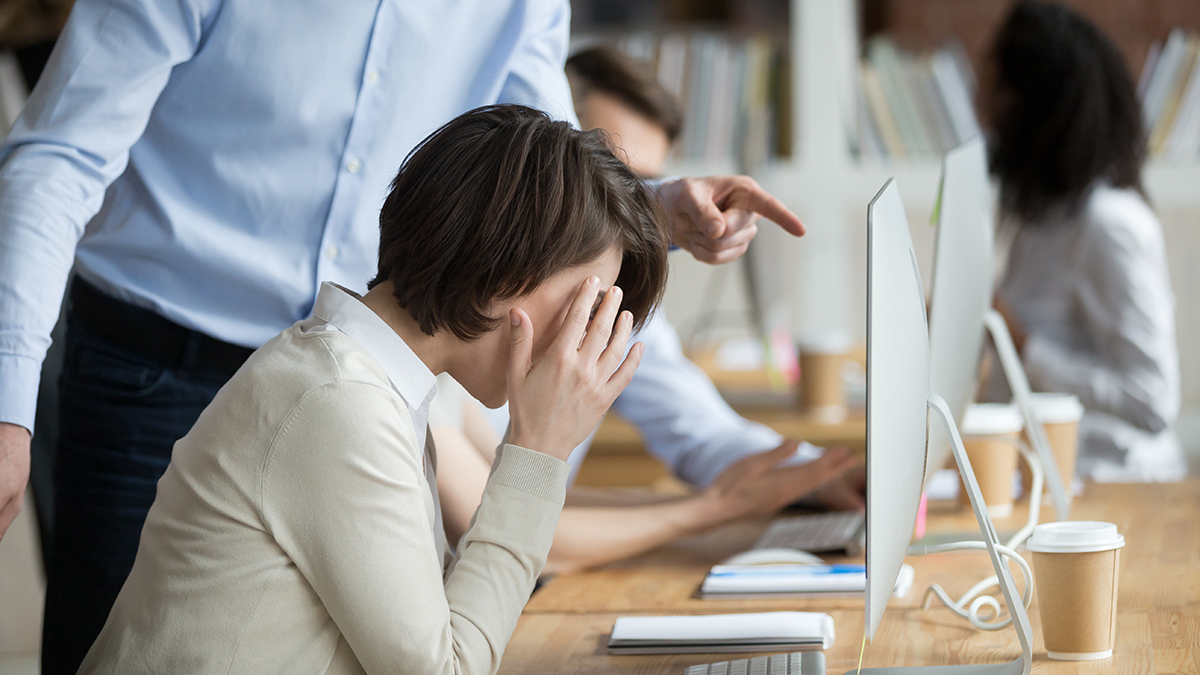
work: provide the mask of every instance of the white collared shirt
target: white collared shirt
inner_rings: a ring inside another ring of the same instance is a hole
[[[1159,220],[1137,192],[1096,184],[1077,215],[1048,215],[1043,222],[1021,226],[1010,251],[1007,270],[998,289],[1029,334],[1021,357],[1034,390],[1076,394],[1086,409],[1080,428],[1079,474],[1103,482],[1179,480],[1187,471],[1173,427],[1180,407],[1180,371],[1175,335],[1175,301],[1169,281],[1165,245]],[[1006,382],[994,371],[986,389],[987,400],[1006,400],[1009,394]]]
[[[337,330],[351,338],[382,367],[393,389],[405,403],[412,421],[418,444],[424,449],[423,467],[434,505],[434,535],[438,548],[447,563],[452,552],[445,536],[436,479],[436,455],[428,430],[430,404],[437,392],[436,377],[396,332],[373,311],[362,302],[361,296],[337,284],[325,281],[321,286],[313,309],[311,325],[304,325],[302,332]]]
[[[303,332],[323,330],[338,330],[355,340],[384,370],[393,388],[407,405],[420,446],[426,446],[430,402],[436,394],[436,377],[395,331],[362,302],[361,296],[334,283],[325,282],[321,285],[312,313],[313,317],[323,322],[305,326]]]

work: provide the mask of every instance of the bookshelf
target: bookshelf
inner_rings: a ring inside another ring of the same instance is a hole
[[[790,33],[794,97],[792,125],[794,144],[790,158],[780,159],[751,173],[798,212],[810,226],[810,235],[801,241],[775,240],[770,245],[795,261],[799,278],[792,280],[812,290],[795,290],[792,299],[794,329],[797,333],[812,329],[835,328],[862,334],[860,307],[866,299],[849,297],[835,286],[852,287],[854,283],[830,284],[822,280],[850,277],[862,264],[836,258],[847,255],[858,256],[861,249],[853,244],[865,215],[865,205],[888,177],[895,177],[904,194],[914,230],[923,228],[935,197],[940,166],[936,157],[895,161],[858,157],[848,139],[856,116],[855,91],[860,44],[856,0],[791,0]],[[1144,175],[1148,193],[1157,210],[1200,212],[1200,162],[1170,162],[1156,158],[1149,162]],[[710,173],[723,167],[692,164],[672,164],[671,171],[682,175]]]
[[[923,275],[928,278],[934,235],[928,224],[940,173],[940,162],[932,157],[901,160],[859,157],[850,138],[856,127],[857,73],[864,37],[881,31],[893,36],[902,47],[920,52],[931,52],[951,36],[960,39],[975,67],[1011,0],[982,0],[965,3],[954,0],[789,0],[786,10],[791,83],[791,156],[777,159],[749,173],[799,214],[809,228],[809,235],[796,241],[768,226],[761,228],[756,247],[770,259],[794,334],[831,329],[865,335],[865,216],[867,203],[888,178],[896,178],[905,201]],[[1148,196],[1163,221],[1177,303],[1178,342],[1181,347],[1184,410],[1178,426],[1186,446],[1200,449],[1200,349],[1200,305],[1189,300],[1200,295],[1200,176],[1200,159],[1182,162],[1153,157],[1143,173]],[[1116,41],[1137,77],[1154,41],[1163,40],[1176,24],[1194,32],[1200,27],[1200,3],[1122,0],[1094,4],[1069,0],[1110,34],[1119,31]],[[671,281],[664,304],[667,315],[684,333],[702,311],[714,311],[698,290],[711,288],[714,275],[720,277],[720,306],[715,311],[730,322],[722,334],[750,331],[744,282],[737,268],[712,268],[682,256],[673,256]],[[671,162],[667,169],[673,175],[701,175],[727,172],[732,164]]]

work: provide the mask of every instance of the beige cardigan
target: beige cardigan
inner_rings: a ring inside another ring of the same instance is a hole
[[[473,525],[463,539],[456,557],[445,568],[433,534],[437,507],[423,473],[423,457],[406,408],[380,366],[353,339],[338,331],[310,331],[300,322],[261,348],[220,392],[186,437],[178,442],[145,525],[133,570],[79,673],[494,673],[547,555],[564,498],[569,466],[558,459],[508,444],[501,449]]]

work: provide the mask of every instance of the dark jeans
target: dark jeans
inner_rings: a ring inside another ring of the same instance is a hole
[[[49,675],[74,675],[103,626],[118,593],[132,567],[146,515],[155,497],[157,483],[167,467],[174,442],[184,436],[232,373],[197,372],[186,364],[167,366],[123,350],[91,334],[69,317],[65,361],[60,383],[60,430],[54,474],[56,496],[53,541],[47,562],[47,588],[42,649],[42,673]]]

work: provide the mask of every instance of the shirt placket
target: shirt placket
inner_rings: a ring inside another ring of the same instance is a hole
[[[337,278],[336,269],[345,254],[344,247],[347,240],[352,239],[350,233],[363,187],[365,165],[379,125],[385,98],[384,81],[388,74],[386,69],[391,49],[397,34],[396,13],[388,10],[389,0],[383,0],[378,6],[367,47],[361,82],[347,139],[340,161],[339,170],[328,216],[324,226],[315,268],[314,297],[322,281]]]

